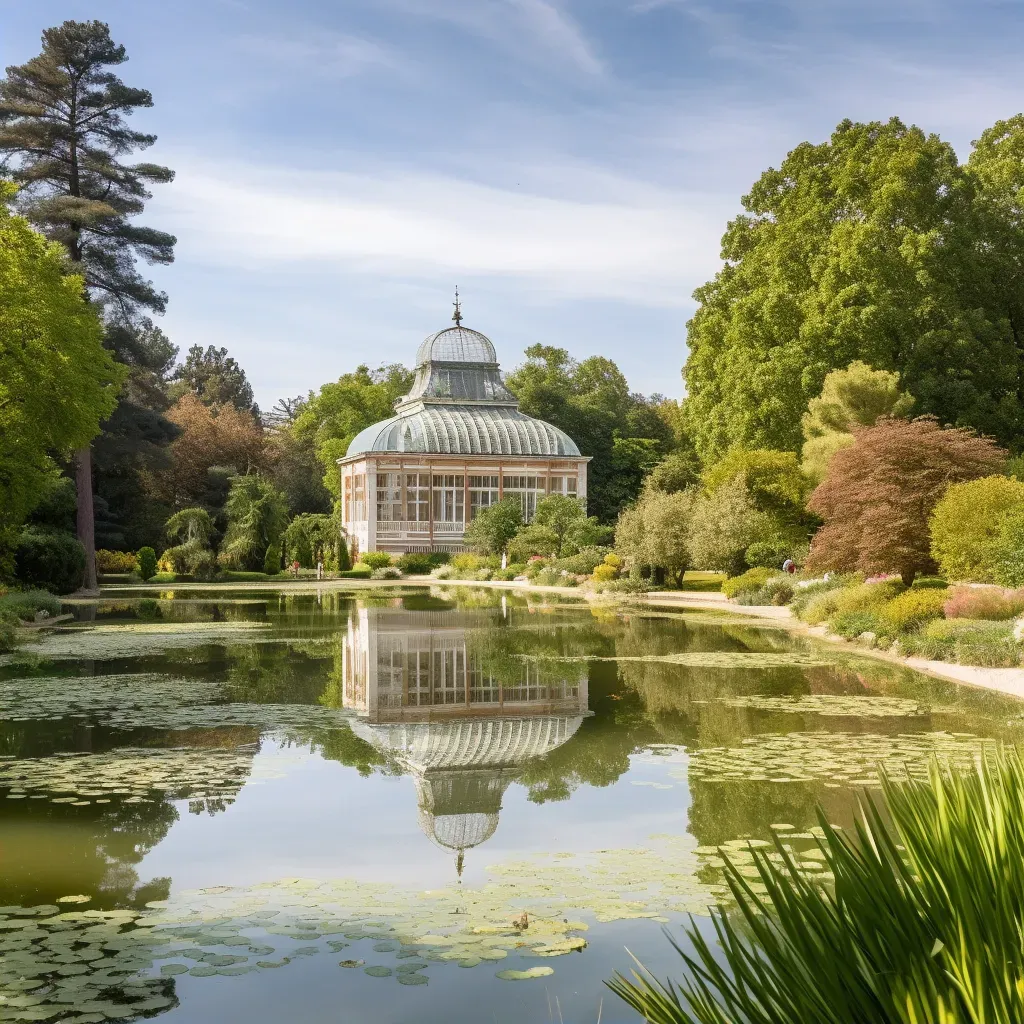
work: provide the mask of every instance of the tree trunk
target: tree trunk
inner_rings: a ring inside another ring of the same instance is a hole
[[[903,584],[906,588],[910,588],[914,581],[916,574],[916,570],[912,569],[901,571],[901,579]]]
[[[91,448],[87,446],[75,452],[75,474],[77,497],[77,535],[86,552],[85,572],[81,592],[85,594],[98,594],[95,553],[94,517],[91,454]]]

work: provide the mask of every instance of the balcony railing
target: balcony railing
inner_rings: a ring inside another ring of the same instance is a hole
[[[376,530],[378,536],[396,535],[407,536],[411,535],[422,536],[430,536],[431,527],[428,522],[410,521],[377,521]],[[461,522],[434,522],[433,527],[433,535],[463,535],[465,528],[465,524]]]

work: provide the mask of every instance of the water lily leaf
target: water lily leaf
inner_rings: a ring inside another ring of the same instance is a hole
[[[497,972],[496,977],[502,980],[508,980],[512,981],[527,980],[548,976],[554,973],[553,968],[545,966],[536,966],[525,970],[518,970],[508,969]]]

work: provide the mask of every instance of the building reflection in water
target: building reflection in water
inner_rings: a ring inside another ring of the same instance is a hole
[[[584,665],[496,656],[489,646],[496,638],[494,609],[414,611],[383,607],[361,607],[352,614],[344,644],[344,705],[357,713],[352,729],[410,773],[416,782],[420,828],[437,846],[455,852],[457,872],[461,875],[465,851],[487,841],[496,830],[504,792],[529,759],[543,756],[571,739],[587,715],[587,674]]]

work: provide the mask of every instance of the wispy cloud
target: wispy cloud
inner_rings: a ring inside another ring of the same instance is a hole
[[[394,71],[402,69],[405,62],[390,48],[370,39],[355,35],[325,31],[314,33],[277,36],[245,35],[236,42],[237,49],[279,69],[284,66],[302,69],[302,73],[334,78],[352,77],[377,69]]]
[[[542,62],[556,70],[567,68],[594,78],[603,75],[605,67],[594,45],[577,20],[553,0],[381,0],[393,8],[421,17],[444,22],[495,46],[506,54],[530,64]]]
[[[523,279],[546,293],[568,297],[627,298],[641,305],[672,306],[686,303],[691,285],[714,272],[724,211],[712,197],[659,190],[640,184],[617,183],[607,199],[583,201],[501,189],[452,178],[401,172],[369,176],[287,170],[269,171],[235,165],[209,165],[177,158],[177,181],[159,201],[161,220],[181,237],[181,258],[229,266],[268,266],[307,263],[336,267],[339,272],[412,278],[450,272],[476,276]]]

